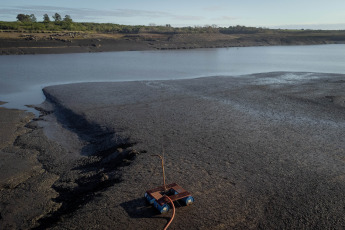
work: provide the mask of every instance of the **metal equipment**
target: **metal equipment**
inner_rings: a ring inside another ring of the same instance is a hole
[[[153,155],[160,157],[161,161],[162,161],[163,179],[163,186],[158,187],[150,190],[146,190],[145,197],[150,204],[154,204],[152,205],[161,213],[167,212],[172,207],[174,208],[173,202],[176,201],[181,201],[183,204],[188,205],[192,204],[194,201],[194,199],[189,192],[184,189],[180,186],[178,184],[174,183],[167,185],[165,183],[164,160],[163,156],[157,155]]]

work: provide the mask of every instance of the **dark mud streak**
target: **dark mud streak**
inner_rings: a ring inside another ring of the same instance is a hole
[[[33,229],[46,229],[53,226],[64,219],[89,202],[93,200],[96,196],[100,196],[100,192],[101,192],[114,185],[121,182],[121,175],[117,172],[115,167],[106,166],[100,162],[97,162],[97,164],[92,164],[84,165],[82,168],[90,173],[90,171],[95,171],[96,174],[90,177],[83,177],[76,180],[78,187],[72,190],[62,188],[58,186],[52,186],[59,193],[59,197],[57,197],[54,201],[58,203],[62,203],[62,206],[55,212],[43,218],[38,221],[40,225]],[[124,158],[128,161],[117,162],[117,167],[122,166],[127,166],[129,161],[134,160],[135,156],[134,154]],[[106,173],[111,174],[111,177],[106,175]]]
[[[61,207],[55,212],[38,220],[39,225],[33,229],[45,229],[53,226],[92,200],[103,191],[121,181],[121,173],[118,171],[119,167],[128,166],[135,158],[140,153],[132,148],[136,143],[132,143],[129,138],[121,138],[116,136],[115,132],[99,125],[94,123],[90,123],[83,117],[66,108],[62,105],[52,96],[44,91],[47,100],[54,104],[55,108],[54,112],[59,122],[64,125],[67,129],[71,130],[77,134],[80,139],[88,143],[82,150],[81,154],[87,156],[78,161],[72,170],[77,170],[79,177],[73,181],[79,186],[72,189],[61,186],[61,180],[53,185],[53,189],[57,191],[59,195],[54,201],[61,204]],[[44,168],[44,162],[41,162]],[[49,167],[45,170],[49,171]]]
[[[58,100],[44,90],[43,91],[44,95],[46,96],[46,100],[50,102],[55,105],[55,111],[54,111],[59,123],[63,124],[64,128],[72,131],[77,134],[80,139],[90,144],[83,148],[82,154],[87,156],[99,151],[104,151],[102,150],[113,148],[120,144],[127,143],[126,140],[121,140],[121,138],[117,138],[118,143],[113,143],[112,140],[115,136],[115,132],[112,130],[110,130],[106,127],[102,127],[97,124],[88,122],[83,116],[75,113],[71,110],[60,104]],[[102,149],[103,146],[107,147]]]

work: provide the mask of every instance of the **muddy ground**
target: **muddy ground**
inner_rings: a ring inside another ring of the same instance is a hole
[[[193,194],[196,203],[187,207],[177,205],[176,217],[169,229],[345,229],[345,223],[345,121],[345,75],[279,72],[230,77],[212,77],[187,80],[110,83],[83,83],[48,87],[43,90],[48,100],[40,106],[42,116],[27,125],[25,133],[20,133],[14,144],[2,147],[1,156],[24,152],[32,157],[32,167],[23,166],[24,175],[29,170],[31,176],[15,182],[11,180],[14,176],[8,175],[0,190],[0,225],[6,229],[163,229],[172,213],[160,214],[145,202],[144,195],[146,190],[159,186],[162,182],[159,158],[150,155],[165,152],[167,183],[176,182]]]
[[[105,34],[74,32],[44,33],[6,32],[0,32],[0,55],[19,54],[49,54],[72,53],[98,52],[117,51],[131,51],[154,50],[179,49],[211,48],[232,47],[257,46],[288,45],[304,45],[327,44],[345,44],[345,34],[340,32],[335,34],[329,33],[308,33],[304,34],[294,33],[280,33],[268,34],[264,33],[252,34],[223,34],[219,33],[179,34],[158,34],[150,33],[128,34]]]

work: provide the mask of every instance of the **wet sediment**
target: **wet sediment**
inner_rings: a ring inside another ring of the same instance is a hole
[[[46,229],[51,227],[91,200],[96,194],[121,181],[121,174],[117,172],[117,168],[129,165],[139,153],[132,148],[135,144],[127,140],[117,138],[114,142],[114,132],[103,129],[95,124],[89,123],[82,117],[52,102],[53,110],[39,109],[43,115],[39,118],[35,118],[30,114],[17,110],[1,109],[2,122],[9,111],[23,114],[19,124],[17,121],[5,123],[11,126],[18,126],[25,131],[14,132],[12,142],[8,141],[6,146],[2,148],[0,156],[4,164],[9,164],[8,166],[2,165],[2,171],[6,172],[1,175],[2,182],[0,191],[1,197],[0,222],[3,229]],[[39,124],[44,121],[44,116],[54,116],[59,124],[63,125],[63,129],[69,130],[77,135],[83,141],[80,152],[71,153],[69,149],[64,148],[55,141],[49,140]]]
[[[273,35],[265,34],[223,34],[219,33],[175,34],[145,34],[123,35],[106,34],[90,35],[86,35],[77,38],[72,34],[61,33],[54,36],[47,34],[34,33],[32,34],[22,34],[12,38],[0,38],[0,55],[25,54],[50,54],[73,53],[99,52],[120,51],[164,50],[207,48],[238,47],[259,46],[290,45],[308,45],[331,44],[345,44],[345,36],[343,33],[335,34],[322,33],[318,35],[312,33],[308,35],[291,35],[283,33]]]
[[[195,203],[187,207],[178,207],[171,229],[300,229],[329,228],[340,229],[344,227],[345,187],[345,144],[343,132],[345,128],[344,113],[345,96],[344,91],[345,75],[335,74],[278,72],[230,77],[213,77],[187,80],[108,83],[83,83],[48,87],[44,89],[47,100],[40,108],[45,115],[29,124],[31,130],[16,139],[15,144],[19,148],[35,152],[40,170],[37,175],[49,177],[43,186],[51,192],[45,196],[50,203],[50,210],[42,211],[40,217],[23,219],[33,224],[19,225],[19,213],[9,220],[9,205],[1,209],[2,221],[8,229],[11,224],[16,223],[17,228],[58,229],[84,228],[105,229],[159,229],[165,225],[170,213],[159,215],[156,210],[145,202],[144,191],[162,185],[160,161],[150,155],[165,152],[167,182],[176,182],[194,195]],[[17,188],[2,188],[1,194],[15,193]],[[38,203],[34,200],[23,199],[28,203]]]

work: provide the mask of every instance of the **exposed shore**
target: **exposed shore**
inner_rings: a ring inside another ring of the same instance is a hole
[[[8,116],[6,138],[12,136],[0,145],[1,162],[8,162],[1,167],[7,174],[1,174],[0,201],[0,225],[4,229],[24,229],[28,228],[45,229],[160,229],[166,224],[171,212],[160,216],[152,206],[147,205],[143,196],[145,191],[161,184],[161,174],[159,161],[150,155],[161,153],[164,146],[166,161],[167,181],[178,183],[193,194],[196,203],[188,207],[178,207],[172,229],[344,229],[345,186],[345,144],[344,129],[345,95],[344,91],[345,75],[308,73],[294,73],[281,72],[229,77],[212,77],[186,80],[109,83],[83,83],[45,87],[46,102],[39,106],[43,116],[28,123],[32,116],[16,110],[0,109],[1,122]]]
[[[192,34],[97,34],[73,32],[62,32],[53,34],[45,33],[0,32],[0,55],[21,54],[49,54],[72,53],[97,52],[118,51],[131,51],[154,50],[177,49],[211,48],[234,47],[261,46],[286,45],[305,45],[328,44],[345,44],[345,32],[330,33],[320,32],[300,33],[256,34],[224,34],[218,33]]]

